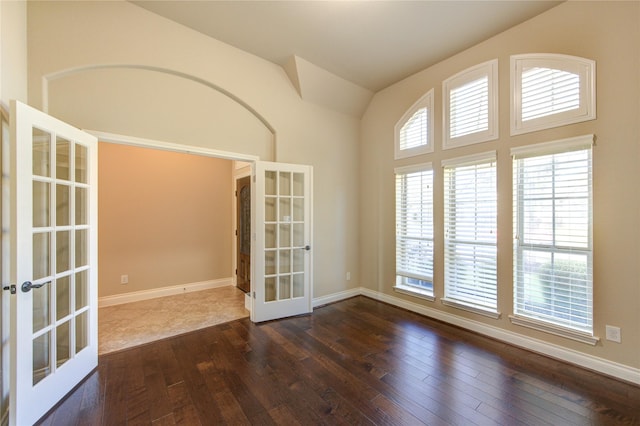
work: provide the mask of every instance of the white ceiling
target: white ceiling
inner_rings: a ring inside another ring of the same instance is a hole
[[[559,1],[526,0],[496,1],[407,1],[397,0],[375,1],[201,1],[144,0],[132,2],[141,7],[279,65],[284,65],[292,55],[296,55],[336,75],[372,91],[377,91],[547,10],[557,5]]]

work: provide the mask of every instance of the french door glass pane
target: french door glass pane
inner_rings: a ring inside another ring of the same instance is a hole
[[[304,225],[301,223],[295,223],[293,226],[293,247],[303,247],[304,245]]]
[[[75,225],[88,225],[88,188],[76,187],[75,190]]]
[[[32,276],[33,280],[38,280],[51,275],[50,260],[50,233],[46,232],[42,233],[35,233],[33,236],[33,272]]]
[[[89,312],[85,311],[75,317],[75,338],[76,344],[75,353],[79,353],[83,349],[88,346],[89,340],[89,330],[88,313]]]
[[[280,276],[279,279],[279,295],[278,299],[280,300],[284,300],[292,298],[291,297],[291,280],[290,275],[286,275],[284,276]]]
[[[82,183],[88,183],[88,151],[86,147],[77,143],[75,146],[75,182]]]
[[[70,269],[71,256],[70,235],[70,231],[57,231],[56,234],[56,272],[59,273],[64,272]]]
[[[46,327],[50,324],[50,305],[51,301],[50,294],[50,285],[46,283],[43,287],[32,289],[33,313],[32,312],[33,331],[34,333]]]
[[[70,217],[70,186],[62,184],[56,184],[56,226],[68,226],[71,224]]]
[[[276,246],[276,225],[274,224],[266,224],[265,227],[265,248],[275,248]]]
[[[304,274],[294,274],[293,277],[293,297],[295,298],[304,296]]]
[[[75,252],[75,267],[87,266],[88,260],[88,230],[84,229],[74,231],[76,234],[75,245],[76,243]]]
[[[265,199],[265,221],[268,222],[275,222],[277,219],[276,202],[276,198],[274,197],[268,197],[266,198]]]
[[[71,322],[67,321],[57,327],[56,328],[56,366],[58,367],[68,361],[70,357],[70,338],[71,332],[70,328]]]
[[[304,221],[304,199],[302,198],[294,198],[293,201],[293,221],[299,222]]]
[[[38,337],[33,340],[33,384],[35,385],[51,373],[50,356],[49,346],[50,344],[50,332],[47,332]]]
[[[304,258],[305,254],[304,250],[298,249],[297,250],[293,250],[292,272],[296,273],[297,272],[303,272],[304,270]]]
[[[265,174],[265,195],[276,195],[277,183],[276,184],[277,178],[277,173],[273,171],[266,171]]]
[[[50,226],[50,184],[45,182],[35,181],[33,183],[33,191],[32,195],[33,201],[33,227],[46,227]]]
[[[279,247],[291,247],[291,225],[287,224],[280,224],[279,227],[280,234],[279,237]]]
[[[265,275],[272,275],[276,274],[276,251],[270,250],[272,251],[266,251],[265,254]]]
[[[289,198],[280,198],[279,203],[279,220],[283,222],[291,222],[291,199]]]
[[[70,180],[70,155],[71,143],[67,140],[58,136],[56,139],[56,178],[62,180]]]
[[[276,299],[276,278],[274,277],[269,277],[265,278],[265,300],[266,302],[275,301]]]
[[[56,279],[56,320],[60,320],[65,317],[71,313],[71,297],[70,286],[71,276],[64,276]]]
[[[49,133],[36,128],[32,128],[33,146],[32,150],[33,158],[33,174],[37,176],[50,177],[51,175],[51,160],[50,156],[51,152],[51,136]]]
[[[304,192],[304,174],[302,173],[293,173],[293,196],[301,197],[305,195]]]
[[[287,196],[291,195],[291,173],[289,172],[280,172],[279,176],[280,180],[279,185],[279,195],[282,196]]]
[[[280,274],[285,273],[289,273],[291,270],[291,250],[280,250],[279,253],[279,272]]]
[[[84,270],[75,274],[75,309],[79,310],[87,306],[88,302],[88,288],[87,290],[88,282],[88,270]]]

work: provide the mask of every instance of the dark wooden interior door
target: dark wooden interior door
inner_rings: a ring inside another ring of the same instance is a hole
[[[245,292],[249,292],[251,289],[250,281],[251,249],[251,177],[247,176],[237,180],[236,187],[237,211],[237,228],[236,233],[237,259],[236,280],[238,288]]]

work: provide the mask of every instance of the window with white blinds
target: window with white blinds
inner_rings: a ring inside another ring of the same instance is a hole
[[[445,296],[443,303],[480,313],[497,313],[497,198],[496,175],[496,152],[443,161],[444,171],[445,277]]]
[[[565,55],[553,54],[528,54],[511,56],[512,121],[511,128],[512,135],[595,119],[595,62],[587,59]]]
[[[395,126],[395,158],[398,159],[433,152],[433,88],[408,109]]]
[[[514,311],[515,315],[592,335],[593,324],[592,313],[592,148],[593,135],[544,144],[512,149],[514,169],[513,176],[514,184]]]
[[[487,141],[498,138],[497,113],[498,61],[494,60],[476,66],[459,73],[443,82],[444,122],[444,149]]]
[[[401,287],[416,288],[433,297],[433,171],[430,163],[421,165],[395,169],[396,177],[396,286]]]

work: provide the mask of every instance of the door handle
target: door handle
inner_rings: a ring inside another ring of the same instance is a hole
[[[21,288],[22,292],[28,292],[33,288],[40,288],[45,285],[52,283],[50,282],[51,281],[38,284],[34,284],[30,281],[26,281],[22,284]]]

